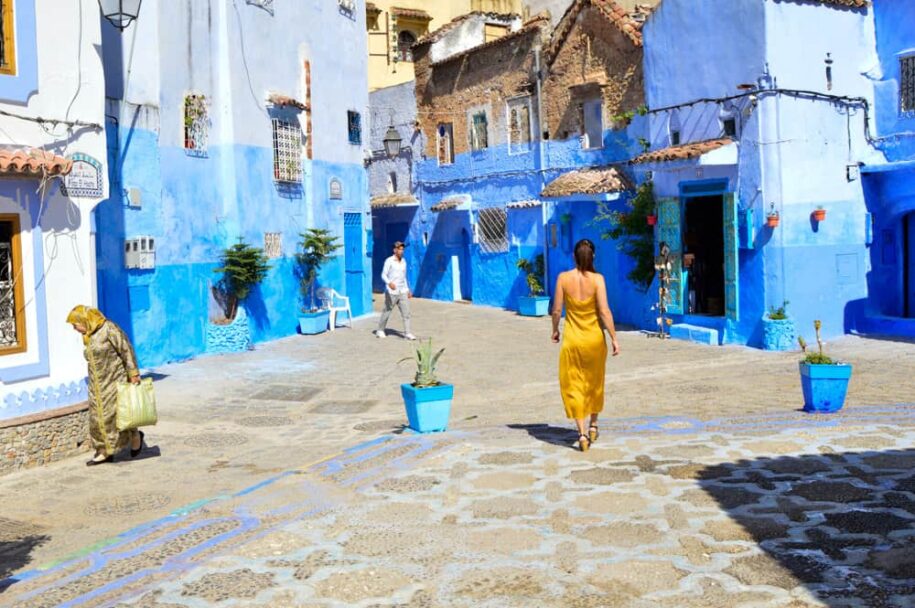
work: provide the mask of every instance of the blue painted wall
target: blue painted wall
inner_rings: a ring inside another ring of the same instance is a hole
[[[368,182],[363,162],[363,145],[348,142],[347,109],[363,114],[364,137],[368,137],[364,6],[361,1],[353,13],[314,3],[275,6],[275,13],[253,6],[179,0],[168,9],[149,10],[137,25],[136,44],[148,51],[142,58],[122,47],[122,38],[106,37],[105,62],[110,98],[108,131],[112,194],[97,210],[100,305],[131,334],[142,366],[189,358],[206,352],[206,325],[216,311],[209,295],[222,250],[241,239],[263,248],[265,233],[281,233],[282,255],[272,261],[267,279],[243,302],[254,343],[295,334],[302,303],[293,264],[300,233],[311,227],[327,228],[343,240],[343,213],[356,213],[362,218],[358,260],[352,267],[365,273],[361,293],[347,293],[342,250],[322,268],[318,283],[350,296],[354,310],[371,310],[369,241]],[[281,184],[274,181],[271,119],[300,122],[304,147],[311,146],[314,160],[304,159],[301,184]],[[205,154],[190,154],[183,148],[183,99],[190,92],[206,95],[209,105],[209,144]],[[156,269],[124,270],[123,239],[143,235],[156,237]],[[311,102],[311,131],[305,112],[273,107],[265,99],[271,91]],[[143,197],[140,208],[128,206],[124,193],[136,187]],[[354,39],[352,52],[341,58],[334,40]],[[341,183],[343,198],[331,199],[330,181]],[[310,65],[310,86],[306,85],[305,61]],[[238,67],[258,64],[257,72]]]

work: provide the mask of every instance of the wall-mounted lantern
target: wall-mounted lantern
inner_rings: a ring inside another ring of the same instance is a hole
[[[395,127],[391,124],[386,133],[383,139],[383,143],[386,154],[391,158],[397,157],[401,151],[402,139]]]
[[[138,16],[142,0],[98,0],[101,11],[104,17],[115,27],[122,31],[132,23]]]

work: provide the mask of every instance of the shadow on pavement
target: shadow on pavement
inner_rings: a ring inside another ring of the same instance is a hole
[[[726,572],[746,585],[775,585],[789,590],[799,584],[807,587],[816,598],[832,607],[865,605],[870,606],[915,606],[915,450],[812,455],[746,460],[707,467],[697,474],[700,485],[747,534],[719,530],[715,540],[754,540],[765,553],[736,559]]]
[[[0,542],[0,594],[15,581],[8,578],[15,572],[30,563],[30,556],[33,550],[51,539],[48,535],[26,535],[19,538],[5,539]]]
[[[540,441],[551,444],[574,449],[578,436],[577,430],[570,428],[553,426],[548,424],[509,424],[507,428],[522,430],[526,431],[530,436]]]

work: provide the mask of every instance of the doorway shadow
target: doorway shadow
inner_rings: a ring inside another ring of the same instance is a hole
[[[576,442],[578,438],[577,430],[570,428],[553,426],[548,424],[508,424],[508,428],[526,431],[531,437],[543,442],[572,449],[576,449]]]
[[[802,585],[827,606],[915,606],[915,450],[837,453],[745,460],[706,467],[696,475],[701,488],[758,544],[765,554],[735,559],[726,572],[746,585],[773,585],[788,589]]]

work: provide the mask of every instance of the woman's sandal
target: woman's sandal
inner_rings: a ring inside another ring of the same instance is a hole
[[[598,425],[592,424],[589,428],[589,435],[588,433],[590,443],[592,444],[597,441],[600,435]]]
[[[103,459],[95,460],[97,459],[92,459],[86,462],[86,466],[94,466],[105,463],[111,463],[114,459],[113,455],[109,455]]]
[[[140,454],[142,450],[144,445],[145,435],[143,431],[139,431],[140,439],[140,447],[136,449],[130,448],[130,454],[131,458],[134,458]]]
[[[585,452],[590,448],[591,442],[588,436],[581,434],[578,441],[580,451]]]

